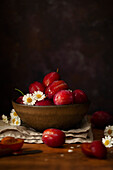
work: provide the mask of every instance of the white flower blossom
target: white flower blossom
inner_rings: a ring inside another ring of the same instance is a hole
[[[104,135],[106,136],[110,136],[113,137],[113,126],[109,126],[111,125],[107,126],[106,127],[104,131]]]
[[[7,115],[6,117],[3,113],[2,118],[2,119],[4,123],[8,123],[8,120]]]
[[[19,116],[15,117],[12,117],[10,120],[10,125],[14,125],[18,126],[21,125],[21,120]]]
[[[23,104],[28,105],[34,105],[36,101],[36,100],[32,94],[27,94],[23,96]]]
[[[15,110],[13,109],[12,109],[10,114],[11,118],[16,117],[18,116]]]
[[[113,145],[113,139],[109,136],[105,136],[105,138],[102,138],[102,142],[105,146],[105,147],[109,148],[113,146],[112,143]]]
[[[33,95],[35,99],[36,100],[40,101],[44,99],[46,97],[44,93],[40,91],[35,91],[33,94]]]

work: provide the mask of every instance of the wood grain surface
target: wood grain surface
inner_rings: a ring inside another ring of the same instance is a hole
[[[113,148],[106,149],[108,150],[107,157],[107,159],[102,160],[95,158],[90,158],[84,155],[81,150],[81,145],[79,144],[66,144],[61,148],[51,148],[47,146],[44,144],[26,144],[26,142],[23,146],[23,150],[32,150],[36,149],[41,150],[43,151],[41,153],[25,155],[17,156],[11,156],[1,157],[0,160],[0,170],[4,170],[6,169],[11,170],[16,169],[14,170],[22,169],[20,170],[31,169],[35,169],[44,170],[42,169],[51,170],[65,170],[84,169],[89,170],[93,169],[111,170],[113,169]],[[93,129],[94,139],[99,139],[100,141],[103,136],[103,130],[101,130]],[[74,151],[72,152],[68,152],[70,149]],[[74,147],[74,149],[70,148],[73,147]]]

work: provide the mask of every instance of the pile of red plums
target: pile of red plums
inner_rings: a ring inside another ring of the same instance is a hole
[[[29,93],[34,93],[35,91],[39,91],[43,92],[46,96],[46,98],[45,99],[41,101],[38,101],[34,104],[38,106],[56,105],[64,105],[78,103],[84,103],[88,102],[88,98],[86,94],[83,90],[77,89],[73,91],[68,89],[70,88],[69,87],[66,82],[60,79],[60,76],[58,72],[50,72],[43,78],[43,82],[42,83],[37,81],[33,82],[29,87]],[[23,96],[21,96],[15,101],[18,103],[23,104]]]

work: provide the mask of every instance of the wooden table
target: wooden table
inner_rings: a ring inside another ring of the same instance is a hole
[[[63,148],[51,148],[47,146],[44,144],[27,144],[25,143],[23,147],[23,150],[31,150],[38,149],[43,151],[41,153],[25,155],[17,156],[13,156],[1,157],[0,160],[0,170],[6,170],[4,169],[10,170],[14,170],[12,169],[19,170],[17,169],[24,170],[28,169],[27,170],[31,169],[31,170],[35,169],[42,170],[44,169],[49,170],[73,170],[77,169],[77,170],[81,169],[90,170],[96,169],[95,170],[99,169],[100,170],[113,170],[113,148],[109,148],[108,150],[107,159],[103,160],[101,160],[94,158],[89,158],[82,153],[80,146],[80,144],[65,144]],[[99,130],[93,129],[94,139],[101,139],[103,136],[103,130]],[[68,151],[72,145],[74,147],[73,152],[68,152]]]

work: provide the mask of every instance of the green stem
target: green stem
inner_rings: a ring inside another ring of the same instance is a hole
[[[9,120],[12,118],[10,117],[6,118]]]
[[[14,89],[16,90],[22,94],[24,97],[24,93],[20,90],[16,88]]]

